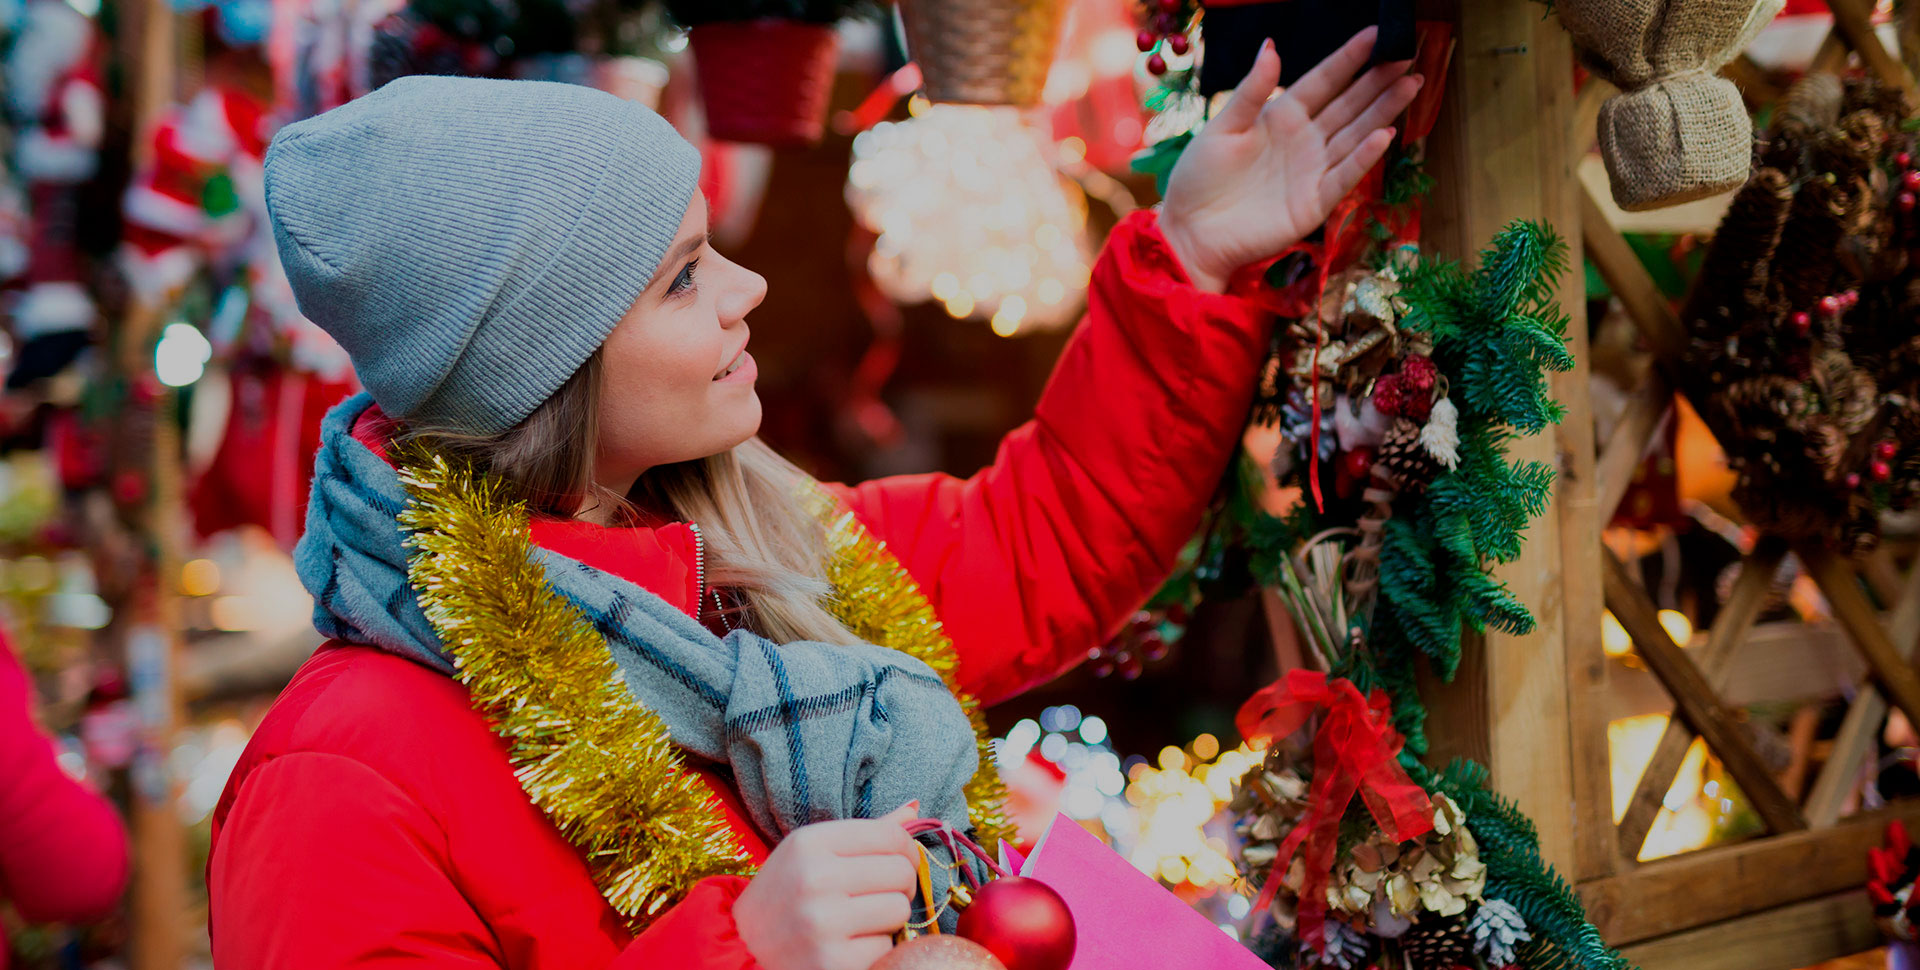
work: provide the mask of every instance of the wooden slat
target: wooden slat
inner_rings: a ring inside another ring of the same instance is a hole
[[[1859,771],[1868,753],[1873,750],[1888,710],[1886,698],[1873,685],[1865,685],[1854,699],[1834,739],[1832,749],[1816,780],[1804,808],[1810,827],[1825,828],[1835,824],[1853,788]],[[1920,566],[1910,573],[1889,624],[1894,646],[1903,658],[1912,660],[1920,635]]]
[[[1597,124],[1601,105],[1609,98],[1620,92],[1610,82],[1590,74],[1576,97],[1567,150],[1568,157],[1576,161],[1593,150],[1597,141]]]
[[[1639,970],[1793,970],[1871,949],[1881,944],[1880,934],[1874,923],[1871,904],[1864,890],[1856,890],[1691,930],[1627,948],[1622,955]]]
[[[1866,848],[1880,844],[1886,822],[1897,817],[1911,825],[1920,820],[1920,801],[1910,801],[1851,819],[1829,830],[1799,832],[1709,849],[1647,863],[1628,873],[1579,885],[1576,890],[1601,936],[1617,947],[1861,886],[1867,875]]]
[[[1715,684],[1719,697],[1729,708],[1750,710],[1756,707],[1820,703],[1854,697],[1870,679],[1865,664],[1850,644],[1845,632],[1833,624],[1809,624],[1796,620],[1757,624],[1737,646],[1737,657]],[[1604,708],[1609,721],[1651,714],[1670,714],[1673,709],[1672,697],[1649,670],[1614,665]],[[1688,649],[1691,656],[1698,648]]]
[[[1598,495],[1596,509],[1602,522],[1610,521],[1627,493],[1655,434],[1662,426],[1672,407],[1672,391],[1665,379],[1656,371],[1649,371],[1645,379],[1632,393],[1596,463],[1595,475],[1598,480]]]
[[[1648,341],[1656,357],[1665,363],[1677,362],[1683,354],[1688,339],[1676,315],[1626,241],[1614,230],[1592,194],[1582,185],[1579,190],[1582,237],[1587,249],[1587,254]]]
[[[1742,53],[1731,61],[1721,70],[1721,74],[1737,85],[1750,110],[1779,100],[1785,91],[1772,78],[1767,71],[1754,61],[1749,55]]]
[[[1803,545],[1796,552],[1827,600],[1834,617],[1848,633],[1856,648],[1866,660],[1876,681],[1892,703],[1907,714],[1912,723],[1920,724],[1920,676],[1889,637],[1877,614],[1856,582],[1854,571],[1841,559],[1822,547]]]
[[[1836,28],[1829,31],[1810,62],[1809,72],[1836,73],[1845,69],[1851,53],[1839,30]]]
[[[1859,561],[1860,574],[1882,607],[1891,608],[1901,602],[1903,581],[1899,571],[1886,547],[1881,545]]]
[[[1602,559],[1606,604],[1634,642],[1640,656],[1673,695],[1680,715],[1703,737],[1772,831],[1785,832],[1806,827],[1796,805],[1784,794],[1741,730],[1738,716],[1720,701],[1700,671],[1672,640],[1658,621],[1657,611],[1643,589],[1631,580],[1620,560],[1608,549]]]
[[[1785,542],[1764,536],[1743,562],[1733,588],[1703,646],[1693,653],[1708,683],[1716,693],[1724,689],[1737,644],[1748,635],[1763,608],[1775,576],[1787,551]],[[1623,858],[1636,859],[1696,734],[1683,718],[1671,717],[1637,785],[1618,828],[1619,847]]]
[[[1903,92],[1909,104],[1914,104],[1916,92],[1913,78],[1900,61],[1887,51],[1874,30],[1872,20],[1873,0],[1826,0],[1833,13],[1835,28],[1855,53],[1859,54],[1869,70],[1885,84]]]

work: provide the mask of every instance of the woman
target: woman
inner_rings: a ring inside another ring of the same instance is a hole
[[[1114,232],[1094,273],[1087,320],[1065,351],[1033,422],[1009,435],[994,466],[965,481],[926,475],[819,489],[753,439],[760,417],[745,317],[764,297],[765,281],[710,249],[695,153],[653,114],[595,92],[552,85],[411,77],[279,135],[267,159],[268,209],[303,311],[341,340],[369,392],[330,414],[298,561],[328,643],[302,668],[260,727],[217,809],[209,873],[214,956],[220,967],[665,967],[866,970],[909,916],[918,850],[898,823],[919,814],[963,828],[995,825],[990,779],[954,690],[990,704],[1067,669],[1145,598],[1194,527],[1237,439],[1268,332],[1262,312],[1221,292],[1232,272],[1299,241],[1382,155],[1419,82],[1402,62],[1365,71],[1370,31],[1272,101],[1280,65],[1270,47],[1173,174],[1163,215],[1135,214]]]

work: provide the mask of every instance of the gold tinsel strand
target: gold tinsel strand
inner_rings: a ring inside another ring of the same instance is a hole
[[[474,705],[508,744],[508,757],[523,788],[568,840],[582,851],[606,900],[639,928],[704,877],[754,872],[752,862],[705,785],[686,766],[664,723],[626,690],[602,637],[576,608],[552,592],[533,554],[524,504],[511,499],[501,485],[418,450],[405,454],[401,477],[412,498],[399,523],[410,532],[409,577],[425,613],[439,634]],[[953,688],[958,659],[930,604],[895,558],[825,491],[812,486],[808,498],[826,530],[834,615],[861,639],[907,653],[934,668]],[[965,790],[981,842],[991,847],[1014,833],[978,701],[954,690],[975,729],[982,766]]]
[[[991,853],[1002,840],[1014,837],[1014,828],[1003,807],[1008,793],[998,771],[983,713],[976,698],[961,690],[957,681],[958,657],[931,605],[896,558],[850,512],[822,488],[811,486],[807,498],[810,511],[825,525],[828,554],[827,578],[834,592],[827,609],[857,638],[911,655],[936,671],[953,693],[974,728],[980,767],[965,789],[977,841]]]
[[[749,857],[702,781],[686,767],[663,721],[636,701],[624,685],[603,638],[577,609],[550,590],[528,535],[526,510],[494,482],[455,467],[438,455],[410,454],[400,475],[413,499],[398,521],[410,531],[409,579],[478,710],[490,718],[495,732],[509,743],[509,759],[523,788],[573,846],[583,851],[599,887],[613,908],[637,925],[648,921],[704,877],[752,872]]]

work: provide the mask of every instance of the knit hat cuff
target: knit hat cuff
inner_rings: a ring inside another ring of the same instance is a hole
[[[674,238],[680,219],[697,189],[701,163],[699,152],[656,117],[648,117],[611,150],[601,184],[586,205],[576,228],[535,282],[481,323],[439,388],[409,419],[492,434],[512,428],[539,407],[595,353],[652,279]],[[667,135],[646,130],[656,125]]]

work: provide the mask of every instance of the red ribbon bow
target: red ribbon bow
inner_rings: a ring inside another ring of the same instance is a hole
[[[1244,738],[1255,744],[1292,735],[1317,713],[1324,715],[1313,742],[1314,764],[1307,814],[1283,842],[1253,911],[1262,912],[1270,905],[1287,872],[1295,851],[1302,851],[1305,873],[1298,911],[1298,937],[1324,953],[1324,926],[1328,903],[1325,889],[1337,853],[1339,824],[1354,796],[1358,793],[1383,831],[1398,841],[1417,839],[1433,830],[1432,807],[1428,794],[1411,779],[1397,761],[1404,740],[1391,725],[1389,699],[1380,690],[1364,696],[1352,682],[1297,668],[1251,697],[1238,712],[1235,724]]]

